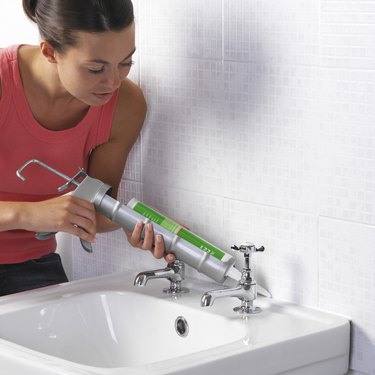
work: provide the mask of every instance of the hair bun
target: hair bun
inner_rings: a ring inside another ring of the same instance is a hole
[[[38,0],[23,0],[23,7],[24,11],[28,18],[34,22],[36,21],[35,16],[36,8]]]

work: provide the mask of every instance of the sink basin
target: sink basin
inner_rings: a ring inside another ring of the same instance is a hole
[[[260,297],[255,304],[263,309],[261,314],[246,316],[233,312],[233,308],[240,302],[234,298],[216,300],[213,306],[200,308],[200,298],[204,291],[219,287],[195,280],[184,283],[192,292],[177,297],[162,293],[162,289],[167,285],[165,280],[151,280],[145,288],[137,288],[133,286],[134,273],[125,272],[50,287],[0,298],[0,366],[8,374],[48,374],[187,374],[230,374],[269,375],[274,374],[317,375],[342,375],[347,372],[349,353],[349,321],[343,317],[281,301]]]
[[[100,367],[116,367],[137,366],[170,359],[175,357],[216,347],[219,342],[223,345],[239,340],[243,337],[243,327],[240,321],[226,319],[218,315],[202,314],[197,310],[160,300],[128,292],[105,291],[88,293],[82,296],[76,296],[43,306],[33,307],[0,316],[0,334],[1,338],[34,350],[81,364]]]

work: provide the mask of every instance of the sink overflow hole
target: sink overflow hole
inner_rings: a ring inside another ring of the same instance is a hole
[[[189,331],[189,327],[187,322],[185,318],[181,316],[180,316],[176,318],[175,323],[175,329],[177,333],[180,337],[185,337],[187,336]]]

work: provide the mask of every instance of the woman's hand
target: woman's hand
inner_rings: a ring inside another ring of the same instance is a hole
[[[175,255],[165,253],[164,240],[161,235],[154,235],[154,232],[152,223],[147,223],[146,225],[142,222],[138,222],[133,231],[131,232],[124,230],[127,237],[128,241],[132,246],[145,250],[150,250],[153,255],[156,259],[161,259],[163,256],[168,263],[175,261]],[[144,227],[145,227],[144,236],[143,240],[141,237],[142,232]]]
[[[64,232],[69,233],[94,244],[96,232],[96,214],[94,205],[90,202],[71,195],[64,195],[60,197],[40,202],[30,202],[22,203],[22,208],[20,211],[20,222],[19,227],[26,230],[38,232]]]

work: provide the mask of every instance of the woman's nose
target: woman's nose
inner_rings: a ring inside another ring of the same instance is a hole
[[[108,73],[105,78],[106,83],[108,83],[112,86],[110,87],[119,87],[120,84],[122,79],[119,69],[111,69]]]

